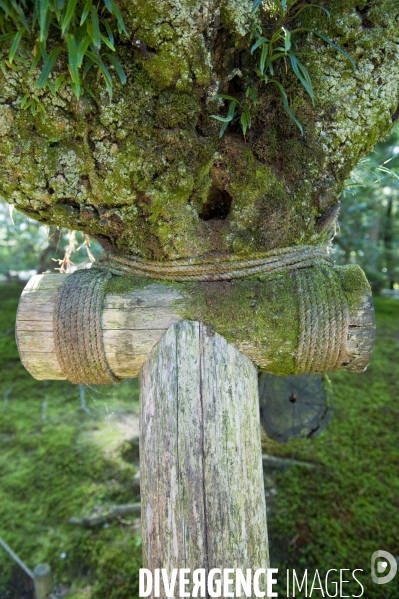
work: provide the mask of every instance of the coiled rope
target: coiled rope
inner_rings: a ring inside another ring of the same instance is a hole
[[[107,279],[114,275],[139,276],[168,281],[187,282],[223,281],[263,274],[272,275],[294,270],[297,286],[299,318],[299,335],[296,362],[297,373],[333,371],[339,368],[345,357],[348,328],[348,306],[339,281],[332,268],[333,261],[323,246],[299,246],[274,250],[243,260],[236,256],[224,256],[188,259],[163,262],[153,262],[126,256],[106,254],[88,270],[80,270],[65,278],[65,282],[60,288],[56,300],[54,314],[54,331],[56,355],[65,377],[75,384],[111,384],[119,381],[108,365],[102,337],[101,320]]]
[[[279,249],[257,255],[245,260],[236,256],[215,256],[204,258],[191,258],[173,261],[148,261],[132,257],[107,253],[94,265],[94,269],[101,269],[117,275],[134,275],[176,282],[207,282],[237,279],[264,273],[275,274],[283,271],[309,267],[318,264],[332,265],[333,261],[323,246],[299,246]]]
[[[53,322],[55,349],[58,362],[65,377],[74,384],[112,384],[120,381],[112,372],[107,361],[104,348],[101,324],[101,320],[105,295],[105,284],[110,275],[89,270],[78,271],[66,277],[64,282],[60,288],[55,302]]]
[[[295,274],[297,286],[299,311],[299,336],[296,357],[296,374],[307,372],[311,373],[324,372],[331,372],[337,370],[345,360],[349,321],[349,310],[345,296],[339,281],[331,268],[318,267]]]

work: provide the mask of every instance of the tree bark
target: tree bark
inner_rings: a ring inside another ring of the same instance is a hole
[[[167,568],[169,576],[172,568],[206,569],[225,568],[255,569],[268,567],[268,549],[260,435],[257,372],[250,361],[218,335],[212,335],[202,324],[186,321],[171,327],[155,348],[142,369],[140,377],[141,410],[140,435],[141,492],[143,543],[143,566],[148,569]]]
[[[79,230],[99,238],[105,247],[153,259],[173,259],[222,251],[245,255],[278,247],[328,241],[330,231],[323,228],[328,212],[336,203],[350,170],[392,126],[399,102],[399,22],[397,0],[376,0],[369,2],[330,0],[331,20],[317,7],[305,12],[289,28],[305,26],[322,33],[347,52],[357,64],[356,73],[344,56],[312,33],[295,34],[299,54],[310,74],[316,99],[314,106],[290,68],[286,71],[284,61],[276,62],[275,77],[285,86],[290,105],[304,128],[304,136],[285,112],[277,86],[259,83],[259,56],[250,54],[257,18],[267,36],[276,24],[266,5],[255,19],[251,0],[147,0],[117,0],[131,36],[127,41],[116,36],[117,54],[127,74],[126,86],[115,82],[114,99],[109,101],[102,81],[92,68],[86,82],[95,94],[76,101],[69,89],[61,89],[57,97],[35,87],[39,69],[34,74],[27,69],[0,71],[0,195],[29,216],[43,222]],[[211,114],[225,115],[227,107],[214,95],[225,92],[245,103],[247,87],[255,85],[259,103],[251,107],[252,125],[244,139],[237,116],[219,140],[220,125]],[[37,94],[46,110],[46,122],[19,107],[24,94]],[[20,52],[31,53],[30,40],[23,38]],[[60,59],[55,68],[54,77],[67,71]],[[9,48],[6,42],[0,45],[0,61],[6,57]]]

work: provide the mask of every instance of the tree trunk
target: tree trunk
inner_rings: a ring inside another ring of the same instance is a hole
[[[150,259],[171,259],[203,255],[218,251],[247,255],[276,248],[328,241],[331,231],[324,226],[352,168],[392,126],[399,102],[398,15],[396,0],[328,2],[331,20],[316,6],[281,24],[292,30],[299,28],[303,33],[293,33],[293,49],[308,70],[316,100],[314,105],[286,59],[276,60],[274,78],[284,86],[292,110],[302,124],[304,135],[285,111],[279,89],[273,82],[265,83],[259,75],[260,51],[250,52],[259,25],[268,38],[277,26],[269,1],[255,14],[252,10],[253,0],[151,0],[145,1],[117,0],[131,38],[114,37],[117,54],[127,74],[127,84],[115,82],[113,100],[109,101],[103,80],[91,69],[84,83],[93,91],[77,101],[69,88],[60,88],[57,97],[35,85],[41,66],[36,71],[4,69],[0,71],[0,195],[29,216],[45,223],[82,231],[98,238],[105,247]],[[221,93],[235,97],[240,104],[224,135],[219,139],[220,124],[212,115],[226,116],[229,103],[214,98]],[[19,98],[36,95],[45,108],[46,120],[20,108]],[[303,26],[325,35],[352,57],[358,68],[354,71],[349,60],[321,38],[303,30]],[[240,124],[240,105],[248,105],[253,122],[244,139]],[[20,45],[21,57],[32,54],[31,41],[24,35]],[[68,72],[61,56],[54,67],[54,77]],[[0,62],[7,63],[9,42],[0,44]],[[251,104],[246,93],[254,87],[258,102]],[[54,44],[64,44],[59,31],[53,30]]]
[[[170,576],[171,568],[205,569],[226,568],[256,569],[268,567],[268,549],[260,438],[257,371],[249,360],[218,335],[212,335],[201,323],[186,321],[170,327],[142,368],[140,379],[141,408],[140,442],[141,492],[144,567],[149,569],[166,568]]]
[[[389,289],[393,291],[395,282],[394,277],[394,273],[395,263],[394,259],[393,236],[393,214],[392,216],[393,208],[393,198],[389,196],[388,201],[385,223],[385,228],[383,240],[384,240],[385,256],[386,265],[389,285]]]

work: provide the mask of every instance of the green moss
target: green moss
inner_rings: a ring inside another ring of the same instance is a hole
[[[342,266],[336,271],[338,271],[342,287],[344,291],[350,309],[355,309],[359,304],[359,296],[362,294],[371,294],[371,288],[366,276],[362,269],[357,264],[350,265]]]
[[[13,332],[9,324],[14,322],[18,299],[22,290],[20,286],[4,285],[0,287],[1,306],[0,321],[0,395],[4,400],[1,407],[0,430],[1,453],[0,458],[0,503],[1,535],[31,569],[41,562],[50,562],[57,584],[71,587],[68,596],[98,599],[131,599],[138,596],[138,570],[141,565],[140,539],[135,528],[113,521],[109,527],[100,527],[92,530],[69,525],[69,517],[81,517],[116,504],[129,503],[139,499],[131,481],[138,468],[122,459],[123,442],[119,447],[115,436],[112,452],[106,452],[107,445],[104,441],[116,427],[110,424],[110,413],[124,418],[133,410],[137,411],[137,384],[130,381],[111,389],[85,388],[86,401],[91,413],[87,414],[81,410],[79,402],[79,388],[66,382],[51,382],[35,381],[25,370],[19,360]],[[0,561],[0,590],[11,592],[10,574],[17,567],[6,553],[2,553]],[[95,442],[93,437],[100,437],[104,442]]]
[[[184,93],[179,94],[170,92],[163,92],[158,98],[156,109],[156,122],[160,127],[171,128],[188,125],[194,128],[197,122],[200,111],[200,106],[196,97],[192,95]]]
[[[377,339],[372,361],[366,372],[359,375],[341,372],[330,375],[334,397],[332,422],[319,438],[292,441],[284,445],[267,441],[263,447],[267,453],[315,463],[317,469],[309,470],[296,466],[275,475],[274,486],[278,491],[268,516],[272,566],[280,569],[293,568],[302,576],[305,569],[312,573],[318,568],[322,579],[329,568],[361,568],[364,572],[358,572],[359,579],[365,588],[363,595],[369,599],[381,599],[381,588],[370,580],[370,559],[376,547],[383,547],[393,555],[397,554],[397,531],[399,524],[397,505],[398,487],[397,471],[399,460],[397,440],[397,424],[399,409],[396,399],[399,367],[396,357],[399,350],[399,318],[398,301],[376,297],[375,301],[377,324]],[[397,584],[393,581],[384,586],[384,596],[390,599],[397,599]],[[362,589],[354,583],[344,585],[343,594],[358,595]],[[286,595],[283,577],[280,593]],[[335,593],[332,586],[329,591]]]
[[[174,309],[183,319],[199,321],[209,326],[249,357],[261,370],[280,375],[296,374],[298,366],[296,357],[298,346],[300,317],[298,299],[298,283],[292,272],[287,272],[277,275],[260,275],[242,280],[208,283],[184,283],[156,281],[142,277],[112,277],[107,283],[107,293],[126,293],[157,283],[178,291],[182,299],[175,302]],[[328,269],[328,280],[326,286],[326,273],[318,268],[308,269],[301,276],[311,277],[313,286],[319,294],[318,301],[324,305],[331,301],[335,301],[335,294],[330,292],[332,285],[343,290],[350,310],[359,309],[363,296],[370,293],[370,287],[362,270],[356,264]]]

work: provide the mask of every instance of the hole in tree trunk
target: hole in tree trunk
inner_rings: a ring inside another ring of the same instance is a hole
[[[206,221],[211,220],[225,220],[230,211],[232,202],[232,197],[227,191],[219,189],[213,182],[206,202],[203,206],[199,214],[199,218]]]

